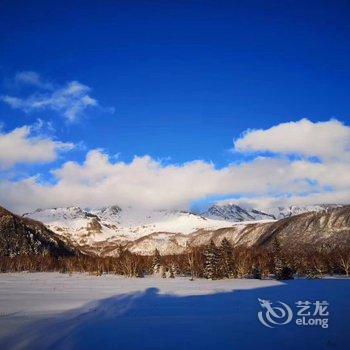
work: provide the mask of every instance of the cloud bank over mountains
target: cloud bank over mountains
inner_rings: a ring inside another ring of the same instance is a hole
[[[273,205],[324,203],[350,203],[350,151],[349,147],[350,127],[337,120],[318,122],[303,119],[299,121],[280,124],[265,130],[248,130],[239,138],[234,141],[234,151],[242,153],[252,153],[256,156],[251,160],[228,165],[219,169],[213,164],[200,160],[196,160],[181,164],[165,164],[149,156],[136,157],[129,163],[114,160],[101,150],[89,150],[83,162],[65,161],[61,167],[51,170],[55,179],[54,183],[44,183],[36,176],[16,181],[6,180],[0,181],[0,202],[11,209],[21,212],[40,207],[51,207],[75,205],[83,206],[97,206],[117,203],[122,206],[128,205],[155,209],[164,208],[186,209],[195,201],[216,196],[233,196],[236,202],[250,204],[261,208]],[[0,136],[0,163],[2,167],[9,167],[19,162],[48,162],[55,159],[58,153],[71,149],[74,145],[43,138],[31,139],[30,134],[30,127],[22,127]]]
[[[123,206],[131,206],[150,209],[172,208],[177,209],[188,209],[193,202],[221,197],[228,198],[232,197],[235,202],[260,208],[277,205],[325,203],[350,203],[350,127],[336,119],[320,122],[313,122],[307,119],[301,119],[258,130],[247,130],[233,141],[233,151],[240,161],[219,168],[213,163],[198,159],[179,164],[164,163],[148,155],[138,156],[126,163],[109,156],[103,149],[89,149],[82,161],[71,161],[70,151],[77,146],[72,142],[59,140],[43,131],[43,123],[21,126],[6,132],[0,128],[0,202],[10,209],[21,212],[42,207],[51,207],[77,205],[87,207],[117,204]],[[67,121],[80,122],[89,107],[100,108],[100,104],[91,94],[91,88],[77,81],[69,81],[63,84],[57,84],[44,78],[35,71],[23,71],[17,73],[11,80],[19,95],[1,95],[2,102],[29,115],[39,111],[54,112]],[[28,166],[46,164],[45,174],[32,173],[26,176],[13,176],[22,164]]]

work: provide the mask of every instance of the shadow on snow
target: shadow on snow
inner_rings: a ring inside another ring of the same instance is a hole
[[[28,349],[180,349],[333,349],[345,349],[350,342],[350,304],[348,299],[350,295],[350,280],[296,280],[286,282],[277,286],[197,296],[160,295],[157,288],[149,288],[143,292],[115,296],[85,306],[79,309],[32,321],[30,325],[18,330],[10,337],[0,340],[0,348],[5,349],[23,348]],[[257,314],[261,309],[257,298],[286,302],[295,310],[294,303],[299,300],[327,300],[330,304],[329,328],[298,326],[293,322],[270,329],[262,325],[257,318]]]

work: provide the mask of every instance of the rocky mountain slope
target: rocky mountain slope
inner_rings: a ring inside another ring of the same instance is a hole
[[[290,247],[299,246],[306,244],[319,245],[326,243],[335,246],[350,246],[350,205],[321,212],[309,212],[272,222],[260,223],[252,223],[245,225],[238,225],[232,228],[227,228],[209,231],[200,231],[192,235],[187,243],[190,245],[202,245],[208,243],[212,238],[217,244],[225,237],[230,240],[233,245],[238,246],[265,246],[271,244],[275,237],[283,244]]]
[[[41,255],[64,256],[70,256],[75,254],[73,249],[63,242],[56,234],[49,230],[40,222],[26,218],[23,218],[13,214],[0,206],[0,256],[9,256],[11,257],[19,255]]]

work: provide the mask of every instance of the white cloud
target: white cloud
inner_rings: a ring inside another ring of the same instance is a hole
[[[53,140],[49,138],[41,136],[32,136],[33,132],[40,126],[35,125],[33,126],[23,126],[7,133],[2,133],[0,130],[0,169],[8,169],[16,164],[23,163],[31,164],[36,163],[46,163],[54,161],[57,157],[59,152],[67,151],[73,148],[73,143],[65,143]]]
[[[32,71],[23,71],[16,73],[16,74],[14,79],[16,84],[23,84],[35,86],[44,89],[53,89],[53,84],[49,82],[43,80],[40,75],[36,72]]]
[[[350,204],[350,190],[343,189],[345,190],[326,192],[328,191],[317,193],[310,193],[306,195],[287,195],[267,196],[269,195],[261,196],[243,197],[221,200],[214,202],[220,204],[236,204],[245,208],[253,208],[262,210],[262,211],[270,208],[283,207],[293,205],[303,205],[326,204]]]
[[[269,152],[288,155],[293,154],[297,154],[306,157],[318,157],[322,159],[332,159],[343,158],[344,156],[349,157],[350,145],[350,127],[336,120],[332,120],[325,122],[318,122],[314,123],[306,119],[295,122],[283,123],[266,130],[250,130],[243,134],[241,138],[235,140],[234,145],[235,150],[241,152]]]
[[[87,153],[85,161],[81,163],[68,161],[59,168],[52,171],[56,183],[43,183],[36,177],[16,182],[0,181],[0,202],[12,209],[21,212],[39,207],[68,206],[66,205],[96,206],[114,204],[151,208],[174,208],[183,209],[188,208],[193,201],[218,196],[234,196],[241,201],[263,207],[271,204],[303,204],[339,202],[350,202],[350,171],[349,150],[344,146],[346,142],[343,137],[341,146],[327,145],[333,148],[331,152],[317,146],[308,152],[307,147],[297,144],[293,147],[291,139],[279,150],[274,150],[283,154],[277,157],[257,157],[253,160],[229,165],[220,169],[215,168],[214,164],[199,160],[180,164],[165,164],[148,156],[136,157],[129,164],[110,157],[101,150],[93,150]],[[346,132],[348,127],[337,121],[330,121],[326,123],[312,123],[308,121],[301,121],[293,124],[321,125],[324,143],[332,137],[323,129],[326,128],[330,134],[337,132],[337,136],[341,138],[341,130]],[[305,158],[293,160],[283,155],[289,152],[302,154]],[[312,155],[320,157],[320,162],[314,162],[307,158]],[[340,147],[343,151],[342,156],[337,157],[335,151]],[[265,135],[270,138],[269,128]],[[260,138],[260,145],[265,141]],[[274,148],[272,143],[269,150]],[[294,125],[290,123],[281,125]]]
[[[42,183],[36,178],[14,183],[3,182],[0,187],[0,202],[5,203],[10,207],[20,211],[24,211],[38,207],[47,207],[72,205],[89,206],[97,206],[117,203],[122,206],[128,205],[151,208],[188,208],[191,202],[195,200],[221,195],[237,195],[249,198],[261,198],[268,195],[272,198],[277,198],[293,194],[295,198],[322,192],[325,186],[337,185],[336,194],[344,191],[342,199],[350,201],[350,193],[346,189],[350,188],[350,178],[344,174],[339,184],[336,180],[338,169],[334,170],[331,166],[316,171],[306,166],[301,166],[300,162],[291,162],[281,159],[274,159],[258,158],[251,162],[226,167],[222,169],[217,169],[211,164],[201,161],[196,161],[178,165],[163,165],[148,156],[135,158],[131,163],[111,162],[105,153],[95,150],[88,153],[84,163],[67,162],[53,173],[57,181],[55,185]],[[327,179],[323,179],[324,171],[333,172],[333,176]],[[348,174],[350,170],[350,165],[342,168]],[[322,200],[321,196],[314,196],[313,200]],[[332,194],[327,198],[327,202],[331,200]],[[316,184],[307,180],[314,180]]]
[[[17,109],[25,109],[26,107],[26,106],[23,100],[19,98],[11,96],[6,95],[2,95],[1,97],[0,95],[0,100],[6,103],[12,107],[12,108]]]
[[[27,113],[38,111],[46,111],[44,110],[54,111],[60,114],[70,122],[75,121],[78,117],[83,116],[87,109],[89,108],[98,106],[98,101],[90,96],[91,88],[77,81],[71,81],[62,86],[55,87],[50,83],[43,81],[39,75],[34,72],[28,71],[26,72],[21,72],[16,74],[15,79],[16,82],[25,83],[41,89],[39,92],[36,92],[24,98],[16,96],[4,95],[0,96],[0,100],[7,104],[14,109],[19,109]]]

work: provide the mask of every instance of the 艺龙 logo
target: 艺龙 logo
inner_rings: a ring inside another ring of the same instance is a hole
[[[284,325],[289,323],[292,319],[293,313],[290,307],[286,304],[282,302],[278,302],[279,306],[273,306],[271,301],[266,300],[262,299],[258,299],[263,310],[263,311],[258,312],[258,317],[260,322],[265,326],[273,329],[275,325]]]
[[[330,315],[328,308],[329,306],[329,302],[325,300],[322,301],[318,300],[312,302],[307,300],[305,301],[300,300],[295,302],[296,310],[294,310],[295,320],[295,324],[298,326],[318,326],[324,328],[328,328],[329,315]],[[258,312],[258,320],[265,326],[271,328],[275,326],[285,325],[291,322],[293,317],[293,312],[290,306],[280,301],[274,303],[268,300],[257,298],[263,310]]]

